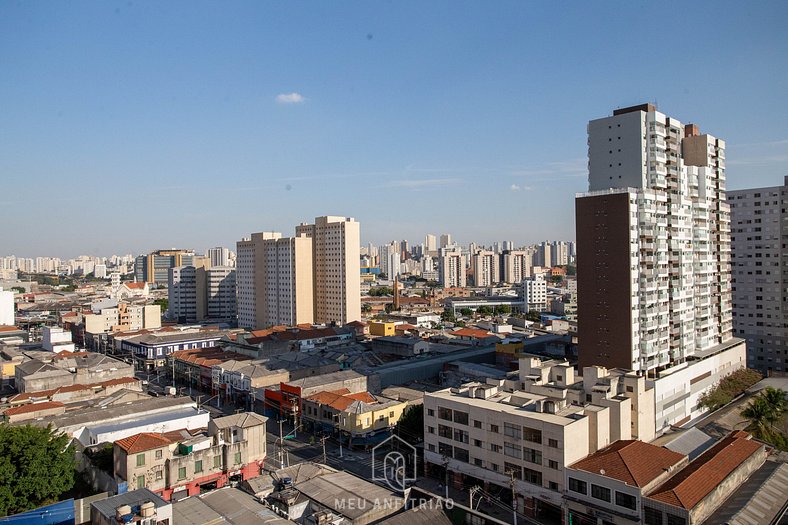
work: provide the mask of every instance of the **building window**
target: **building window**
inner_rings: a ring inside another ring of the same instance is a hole
[[[454,447],[454,458],[460,461],[467,463],[469,462],[469,454],[468,450],[457,447]]]
[[[510,443],[504,442],[504,455],[517,458],[521,458],[521,450],[519,446]]]
[[[637,510],[636,497],[626,493],[616,491],[616,505],[632,510]]]
[[[178,479],[181,480],[186,478],[186,467],[180,467],[178,470]]]
[[[553,460],[549,460],[548,464],[549,468],[556,470],[559,470],[559,464],[557,461]]]
[[[520,427],[509,423],[504,423],[504,432],[505,436],[511,437],[515,439],[521,439],[521,431]]]
[[[439,425],[438,428],[438,435],[441,437],[451,439],[452,437],[452,428],[444,425]]]
[[[490,445],[490,449],[491,451],[496,453],[500,453],[500,445],[499,445],[492,443]]]
[[[483,467],[483,462],[481,459],[477,458],[475,458],[474,461],[474,465],[479,467]]]
[[[541,465],[542,463],[542,456],[541,451],[524,447],[523,450],[523,457],[525,461],[536,464]]]
[[[678,516],[668,513],[666,513],[667,517],[667,525],[687,525],[687,521],[684,517]]]
[[[435,452],[435,445],[433,444],[429,444],[428,446],[428,450],[432,452]]]
[[[504,465],[504,470],[505,474],[512,476],[516,479],[522,479],[522,468],[518,465],[505,462]]]
[[[523,427],[523,433],[524,431],[523,439],[527,441],[542,444],[542,434],[541,430],[529,428],[530,427]]]
[[[454,440],[465,444],[469,443],[469,435],[467,431],[463,430],[455,429],[454,432]]]
[[[427,415],[431,417],[434,417],[434,410],[432,409],[427,409]]]
[[[216,455],[213,459],[213,467],[216,468],[220,468],[222,464],[222,459],[220,455]]]
[[[163,479],[163,471],[160,470],[156,472],[155,477],[156,480],[159,481]]]
[[[477,420],[474,420],[474,428],[481,429],[482,427],[482,422]]]
[[[541,472],[527,468],[523,468],[523,477],[524,481],[537,485],[542,486],[542,476]]]
[[[558,483],[554,482],[550,481],[552,482],[549,482],[549,489],[551,490],[558,491],[559,489]]]
[[[236,464],[236,465],[241,463],[241,452],[236,452],[234,456],[234,464]]]
[[[499,429],[498,425],[492,424],[490,426],[490,432],[497,433],[499,433]]]
[[[603,487],[593,484],[591,486],[591,496],[594,498],[609,502],[611,501],[611,492],[609,488]]]
[[[452,411],[453,410],[442,407],[438,407],[438,418],[441,419],[448,421],[452,421]]]
[[[137,476],[137,489],[140,489],[145,488],[145,476],[143,475],[139,475],[141,476]]]
[[[483,445],[484,445],[482,441],[478,439],[474,439],[474,446],[479,447],[483,447]]]
[[[469,420],[468,413],[455,410],[454,413],[454,422],[459,424],[468,425]]]
[[[570,491],[586,495],[587,493],[587,483],[584,481],[582,481],[571,477],[568,479],[569,485],[568,483],[568,488]]]
[[[558,448],[559,446],[558,440],[550,438],[549,440],[548,438],[548,446],[554,448]]]
[[[202,460],[197,460],[196,462],[195,460],[194,472],[197,473],[202,472],[203,468],[203,464]]]
[[[447,457],[453,457],[453,447],[450,445],[440,442],[439,442],[438,446],[438,450],[439,454],[440,454]]]
[[[162,459],[163,455],[163,451],[161,450],[156,450],[155,454],[155,458],[158,459]]]
[[[433,434],[435,433],[435,428],[430,426],[428,428],[427,426],[428,433]]]
[[[145,454],[138,454],[136,457],[136,465],[137,467],[144,466],[145,464]]]

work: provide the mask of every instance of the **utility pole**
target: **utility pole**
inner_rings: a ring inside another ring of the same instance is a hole
[[[283,422],[280,416],[279,423],[279,456],[280,468],[284,468],[283,457]]]
[[[323,464],[327,464],[326,444],[327,436],[323,435],[320,439],[322,445],[323,459]]]
[[[513,525],[517,525],[517,503],[515,489],[515,476],[514,470],[509,470],[510,478],[510,485],[512,496],[513,520]]]
[[[469,492],[469,507],[474,510],[473,499],[475,494],[482,488],[478,486],[472,486]]]

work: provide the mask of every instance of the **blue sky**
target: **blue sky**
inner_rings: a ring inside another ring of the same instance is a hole
[[[296,223],[326,214],[355,216],[362,224],[362,240],[378,243],[403,238],[422,243],[424,234],[450,232],[460,242],[510,240],[520,243],[574,238],[574,194],[586,190],[586,122],[624,106],[655,100],[662,111],[728,141],[728,188],[777,185],[788,172],[788,36],[788,2],[139,2],[0,2],[0,254],[73,256],[147,251],[155,248],[229,246],[254,231],[279,230],[289,234]]]

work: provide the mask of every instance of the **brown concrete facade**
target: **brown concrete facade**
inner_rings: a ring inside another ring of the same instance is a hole
[[[629,252],[630,244],[629,193],[617,193],[576,198],[576,224],[578,259],[577,265],[578,287],[578,341],[579,369],[596,365],[612,368],[632,369],[631,301],[632,289]]]

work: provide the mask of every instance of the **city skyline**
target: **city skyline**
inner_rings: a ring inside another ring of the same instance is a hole
[[[620,22],[664,16],[664,8],[654,5],[576,5],[566,9],[513,3],[452,9],[452,4],[345,5],[339,6],[234,4],[234,10],[207,4],[196,10],[186,3],[46,6],[22,4],[0,6],[0,61],[5,64],[6,81],[0,82],[1,118],[0,167],[5,186],[0,202],[0,221],[22,227],[6,228],[0,240],[6,253],[71,257],[84,253],[142,253],[172,245],[192,247],[231,246],[241,232],[271,230],[292,234],[288,226],[317,215],[346,214],[366,224],[361,240],[379,245],[392,238],[421,239],[425,233],[451,232],[460,243],[518,239],[527,244],[544,239],[574,239],[573,197],[587,188],[585,121],[604,116],[609,108],[656,101],[660,110],[704,125],[702,131],[727,138],[729,189],[780,184],[788,156],[781,101],[788,75],[782,66],[788,47],[781,28],[788,6],[777,2],[717,9],[711,25],[704,4],[685,6],[671,24],[677,51],[666,53],[643,35],[639,25]],[[90,237],[65,233],[53,226],[68,221],[92,228]],[[496,205],[488,220],[466,211],[486,202]],[[675,81],[657,85],[653,73],[671,70]],[[490,197],[479,203],[480,189]]]

